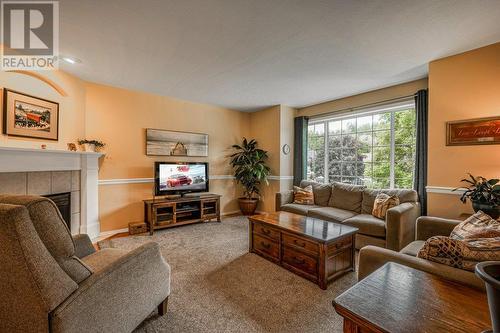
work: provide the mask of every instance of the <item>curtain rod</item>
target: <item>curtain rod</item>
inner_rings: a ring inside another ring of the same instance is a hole
[[[360,109],[386,104],[390,102],[394,102],[411,98],[416,96],[417,94],[415,93],[413,94],[407,95],[380,101],[366,104],[348,108],[346,108],[319,114],[309,117],[312,119],[317,118],[321,118],[326,117],[330,115],[336,115],[341,114],[347,112],[351,112]]]

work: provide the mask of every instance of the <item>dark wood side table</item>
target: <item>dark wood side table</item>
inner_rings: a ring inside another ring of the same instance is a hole
[[[397,333],[428,332],[451,332],[478,333],[491,327],[486,292],[443,279],[437,276],[394,263],[388,263],[336,298],[333,302],[335,309],[344,319],[344,333],[353,333],[386,332]]]

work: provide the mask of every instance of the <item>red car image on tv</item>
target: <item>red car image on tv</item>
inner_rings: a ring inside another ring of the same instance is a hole
[[[167,183],[168,187],[176,187],[184,185],[189,185],[192,183],[192,179],[185,175],[179,174],[174,174],[167,179]]]

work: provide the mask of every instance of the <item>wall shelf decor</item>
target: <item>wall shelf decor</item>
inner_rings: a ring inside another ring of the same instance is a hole
[[[500,144],[500,116],[495,117],[481,118],[465,120],[447,122],[446,127],[446,146],[463,145],[473,145],[496,144]]]
[[[208,134],[173,131],[147,128],[146,131],[146,155],[151,156],[183,156],[204,157],[208,157]]]

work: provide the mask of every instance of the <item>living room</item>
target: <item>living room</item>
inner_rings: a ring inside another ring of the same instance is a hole
[[[496,1],[311,1],[85,1],[67,0],[25,4],[2,0],[2,69],[0,73],[3,105],[0,144],[0,299],[0,332],[164,332],[475,332],[500,330],[500,221],[500,164],[500,3]],[[51,54],[29,49],[29,43],[50,45]],[[50,34],[37,29],[48,23]]]

